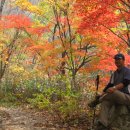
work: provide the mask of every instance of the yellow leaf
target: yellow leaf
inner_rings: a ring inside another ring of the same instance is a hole
[[[43,15],[43,11],[36,6],[35,5],[31,5],[33,4],[27,0],[16,0],[15,4],[23,10],[27,10],[28,11],[39,15]]]

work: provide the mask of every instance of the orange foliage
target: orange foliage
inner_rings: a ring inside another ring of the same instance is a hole
[[[0,27],[4,28],[2,29],[14,28],[18,28],[18,29],[22,28],[26,28],[31,26],[32,24],[31,20],[26,16],[24,15],[8,15],[6,16],[2,16],[2,19],[0,21]]]

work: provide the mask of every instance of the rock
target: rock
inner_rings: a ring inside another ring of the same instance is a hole
[[[125,106],[123,105],[119,107],[118,112],[116,112],[116,115],[115,113],[114,118],[111,125],[113,127],[118,129],[116,130],[130,130],[130,110]]]

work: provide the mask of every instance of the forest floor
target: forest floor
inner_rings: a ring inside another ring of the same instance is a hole
[[[84,117],[81,121],[81,125],[75,125],[71,126],[67,124],[63,124],[57,123],[57,122],[53,120],[53,115],[52,115],[45,111],[40,111],[32,109],[25,107],[5,107],[1,106],[0,109],[0,130],[87,130],[87,124],[88,124],[86,119],[88,118]]]

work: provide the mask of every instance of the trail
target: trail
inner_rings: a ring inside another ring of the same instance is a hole
[[[87,124],[85,122],[84,126],[82,123],[80,127],[74,126],[76,127],[67,126],[67,124],[63,124],[55,123],[54,120],[54,115],[51,114],[46,111],[38,111],[34,109],[32,109],[25,107],[16,107],[18,108],[10,107],[0,107],[0,130],[87,130],[86,127]]]
[[[28,110],[21,108],[10,108],[0,107],[0,130],[60,130],[59,126],[54,126],[52,122],[47,120],[50,118],[45,113],[39,112],[38,112],[31,110],[28,109]]]

